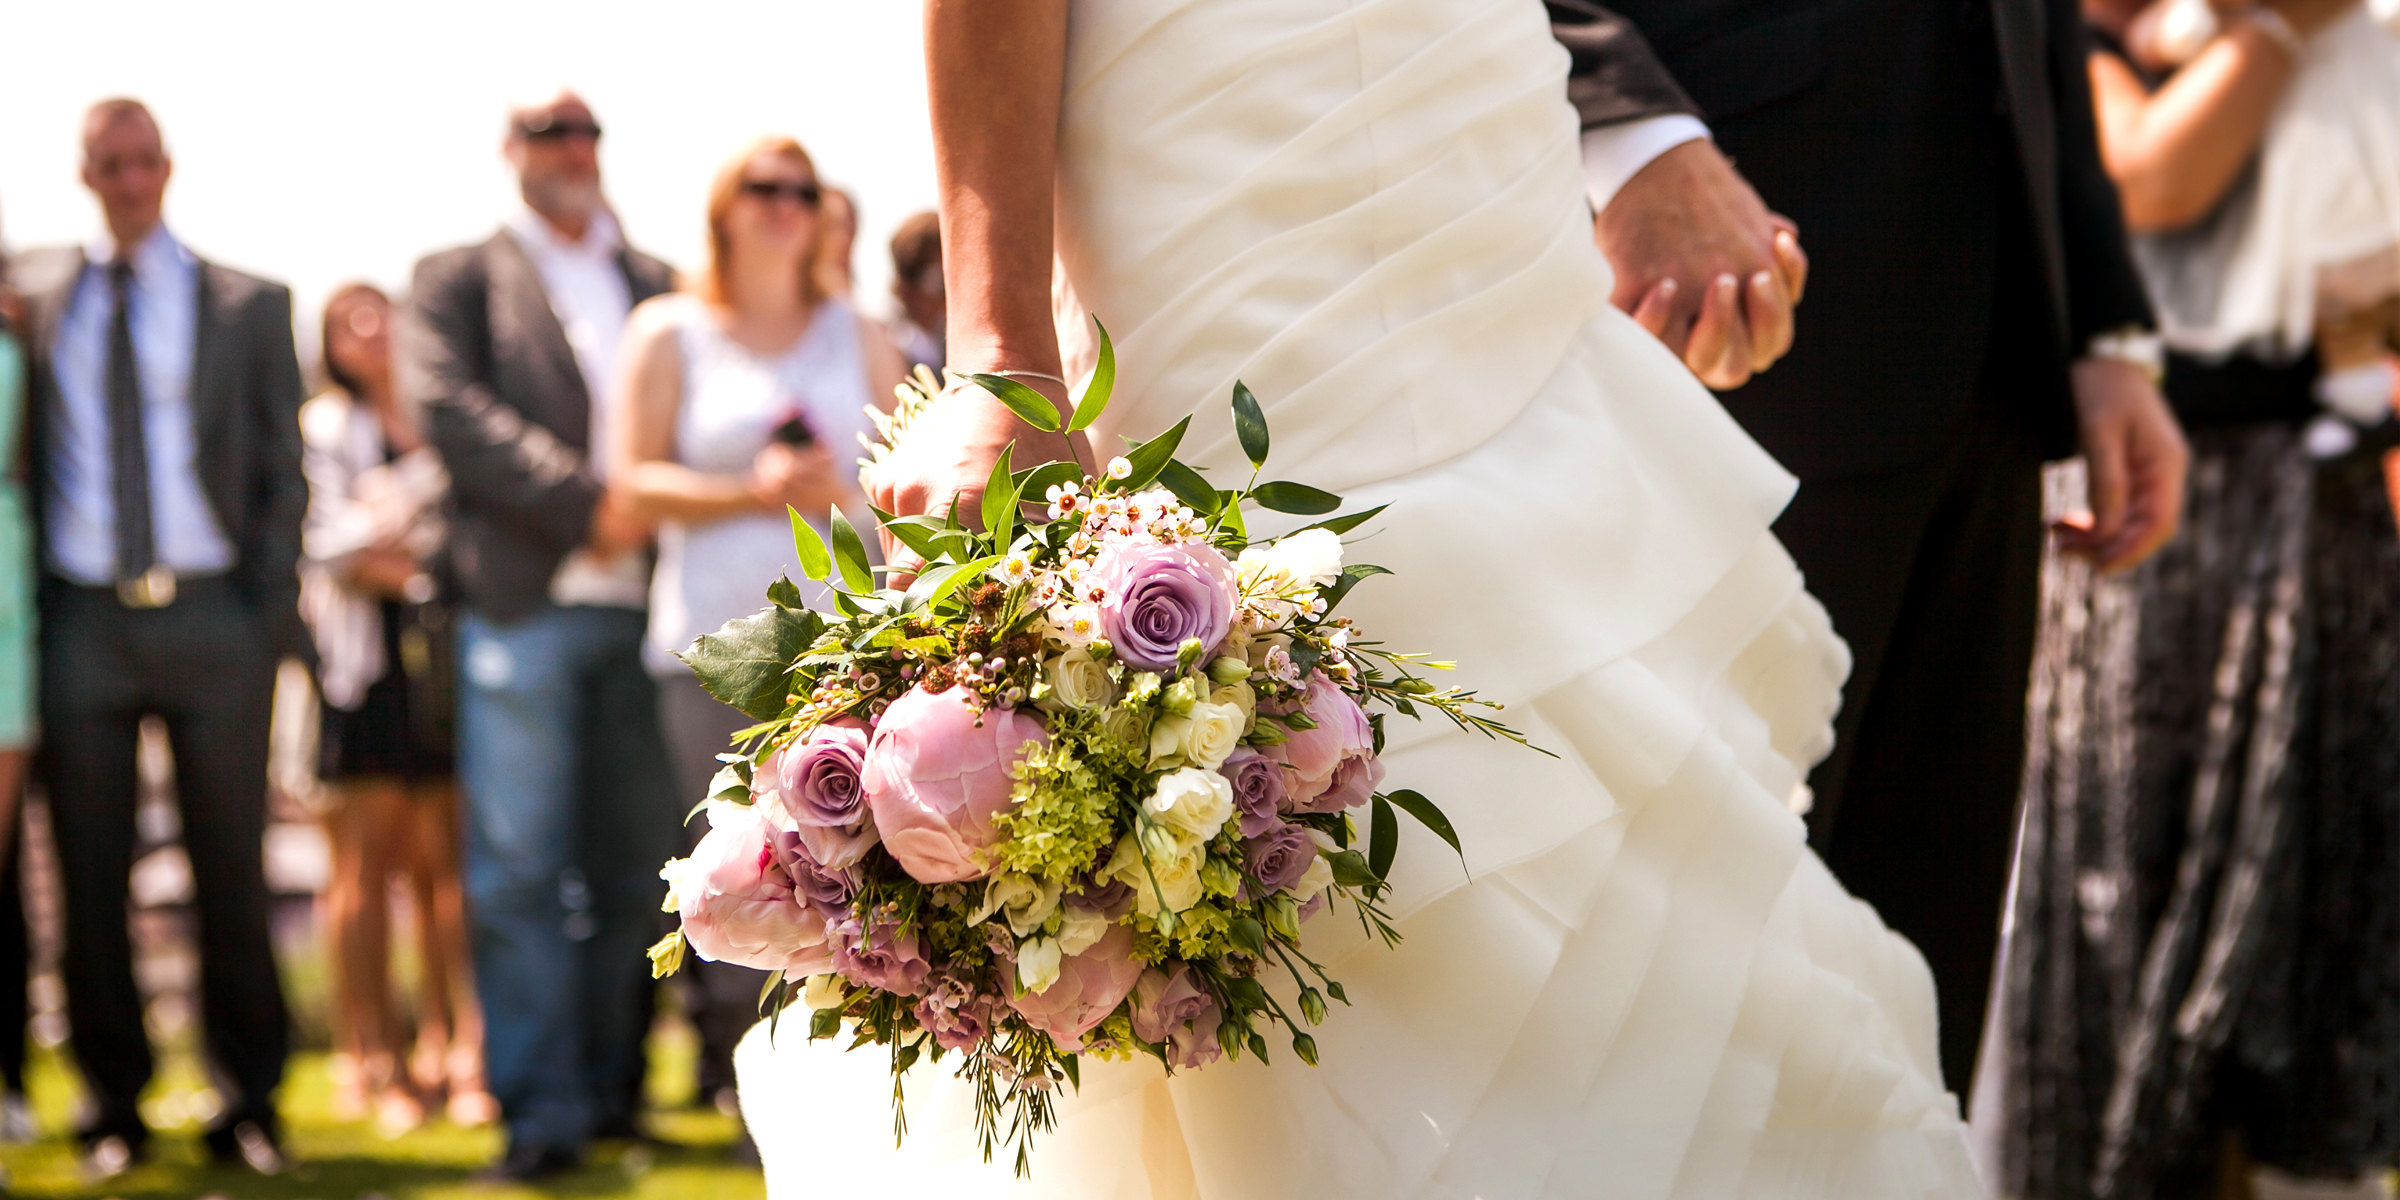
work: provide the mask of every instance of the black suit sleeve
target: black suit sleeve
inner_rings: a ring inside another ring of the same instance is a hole
[[[428,413],[429,436],[443,458],[460,505],[563,552],[585,542],[602,489],[583,454],[503,400],[493,386],[494,368],[485,282],[478,255],[471,251],[436,256],[419,263],[402,332],[399,370],[403,395]]]
[[[1666,69],[1639,30],[1627,19],[1586,0],[1547,0],[1553,34],[1572,56],[1567,96],[1577,110],[1584,130],[1656,116],[1680,114],[1700,116],[1700,110]]]
[[[257,423],[253,503],[257,521],[254,544],[244,549],[255,595],[279,654],[303,650],[302,628],[297,606],[302,522],[309,496],[303,473],[299,410],[304,399],[304,387],[295,349],[291,292],[280,285],[261,288],[250,309],[245,341],[254,355],[249,372],[258,401],[251,410]]]
[[[2068,288],[2069,355],[2079,357],[2093,336],[2133,326],[2154,327],[2154,316],[2129,250],[2119,194],[2102,163],[2089,74],[2090,38],[2074,0],[2050,0],[2048,16],[2052,76],[2056,78],[2060,215]]]

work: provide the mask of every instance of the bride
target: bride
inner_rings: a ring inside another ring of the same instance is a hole
[[[1364,1198],[1977,1196],[1954,1102],[1938,1076],[1931,981],[1919,957],[1810,854],[1786,800],[1824,751],[1848,655],[1768,528],[1794,486],[1663,348],[1613,308],[1580,188],[1576,120],[1562,97],[1566,62],[1534,0],[928,0],[927,38],[950,302],[951,369],[1018,372],[1056,401],[1093,312],[1117,338],[1118,396],[1092,446],[1147,436],[1197,410],[1179,457],[1233,479],[1242,462],[1223,400],[1237,377],[1266,405],[1279,473],[1389,508],[1356,552],[1399,573],[1351,599],[1361,623],[1395,646],[1437,648],[1556,759],[1433,725],[1392,729],[1391,776],[1440,799],[1465,842],[1468,873],[1431,840],[1402,854],[1394,901],[1406,942],[1369,954],[1354,923],[1321,919],[1306,928],[1312,954],[1337,962],[1353,1002],[1316,1030],[1322,1067],[1244,1059],[1169,1078],[1154,1061],[1090,1062],[1023,1180],[977,1153],[966,1089],[930,1063],[907,1078],[909,1137],[893,1148],[888,1058],[758,1026],[740,1052],[741,1100],[776,1195],[1253,1200]],[[951,390],[870,483],[881,508],[910,514],[979,488],[1002,445],[1054,458],[1095,452],[1036,432],[978,389]]]

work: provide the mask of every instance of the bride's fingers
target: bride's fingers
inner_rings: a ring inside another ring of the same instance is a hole
[[[1773,272],[1762,270],[1753,275],[1747,288],[1746,305],[1751,341],[1750,365],[1753,371],[1764,371],[1789,350],[1793,335],[1793,316],[1782,289]]]
[[[1809,260],[1798,239],[1796,229],[1785,227],[1778,230],[1773,239],[1773,250],[1791,306],[1796,307],[1802,302],[1809,270]]]
[[[1680,287],[1672,277],[1661,279],[1646,292],[1630,314],[1639,325],[1661,341],[1673,346],[1667,331],[1674,312],[1674,303]]]
[[[1739,281],[1731,274],[1722,274],[1714,280],[1702,302],[1700,314],[1685,349],[1685,362],[1708,387],[1721,390],[1740,386],[1750,376],[1748,340],[1740,326]]]

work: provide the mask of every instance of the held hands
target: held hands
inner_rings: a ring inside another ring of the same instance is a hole
[[[2136,566],[2171,538],[2180,521],[2189,451],[2179,426],[2148,375],[2132,363],[2087,357],[2072,365],[2072,381],[2087,469],[2090,513],[2073,515],[2055,526],[2063,550],[2093,559],[2103,571],[2115,572]]]
[[[865,484],[872,504],[895,517],[935,513],[957,506],[961,521],[979,525],[981,497],[1002,450],[1015,442],[1012,462],[1030,464],[1053,460],[1081,462],[1089,471],[1092,460],[1084,436],[1045,433],[1024,422],[987,391],[963,380],[954,380],[941,397],[913,424],[894,452],[874,468]],[[887,534],[883,534],[883,549],[897,583],[912,575],[922,561]],[[1022,376],[1021,381],[1067,412],[1065,387],[1053,381]]]
[[[846,502],[856,490],[840,476],[831,456],[821,444],[798,447],[775,441],[758,451],[748,486],[762,509],[780,515],[787,505],[805,514],[820,516],[832,507]]]
[[[1697,138],[1662,153],[1624,184],[1595,222],[1595,240],[1617,273],[1613,301],[1680,356],[1707,386],[1721,390],[1738,387],[1788,352],[1794,335],[1792,312],[1805,288],[1808,264],[1791,221],[1771,212],[1711,142]]]
[[[594,558],[604,563],[625,552],[639,549],[647,544],[655,529],[654,521],[638,514],[622,491],[612,488],[603,493],[592,514],[585,547]]]

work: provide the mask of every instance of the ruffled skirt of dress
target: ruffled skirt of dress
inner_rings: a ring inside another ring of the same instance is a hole
[[[1917,953],[1827,874],[1786,802],[1825,750],[1849,656],[1768,527],[1794,485],[1663,348],[1606,302],[1608,270],[1592,246],[1559,50],[1530,0],[1078,0],[1071,20],[1058,221],[1063,275],[1074,300],[1106,321],[1118,347],[1119,397],[1096,441],[1148,435],[1197,409],[1181,455],[1222,482],[1248,477],[1223,407],[1236,377],[1258,392],[1274,435],[1269,475],[1342,490],[1354,508],[1389,503],[1348,552],[1397,572],[1362,583],[1344,609],[1387,645],[1448,658],[1548,755],[1441,726],[1391,722],[1389,780],[1441,803],[1465,843],[1465,861],[1406,821],[1392,899],[1404,943],[1385,950],[1345,910],[1321,914],[1303,934],[1352,999],[1315,1031],[1322,1066],[1245,1058],[1168,1078],[1154,1062],[1089,1063],[1022,1181],[978,1152],[967,1093],[944,1065],[922,1064],[907,1078],[909,1137],[893,1149],[888,1054],[755,1029],[739,1053],[743,1106],[776,1195],[1266,1200],[1588,1197],[1963,1197],[1980,1195],[1936,1060],[1932,983]]]

